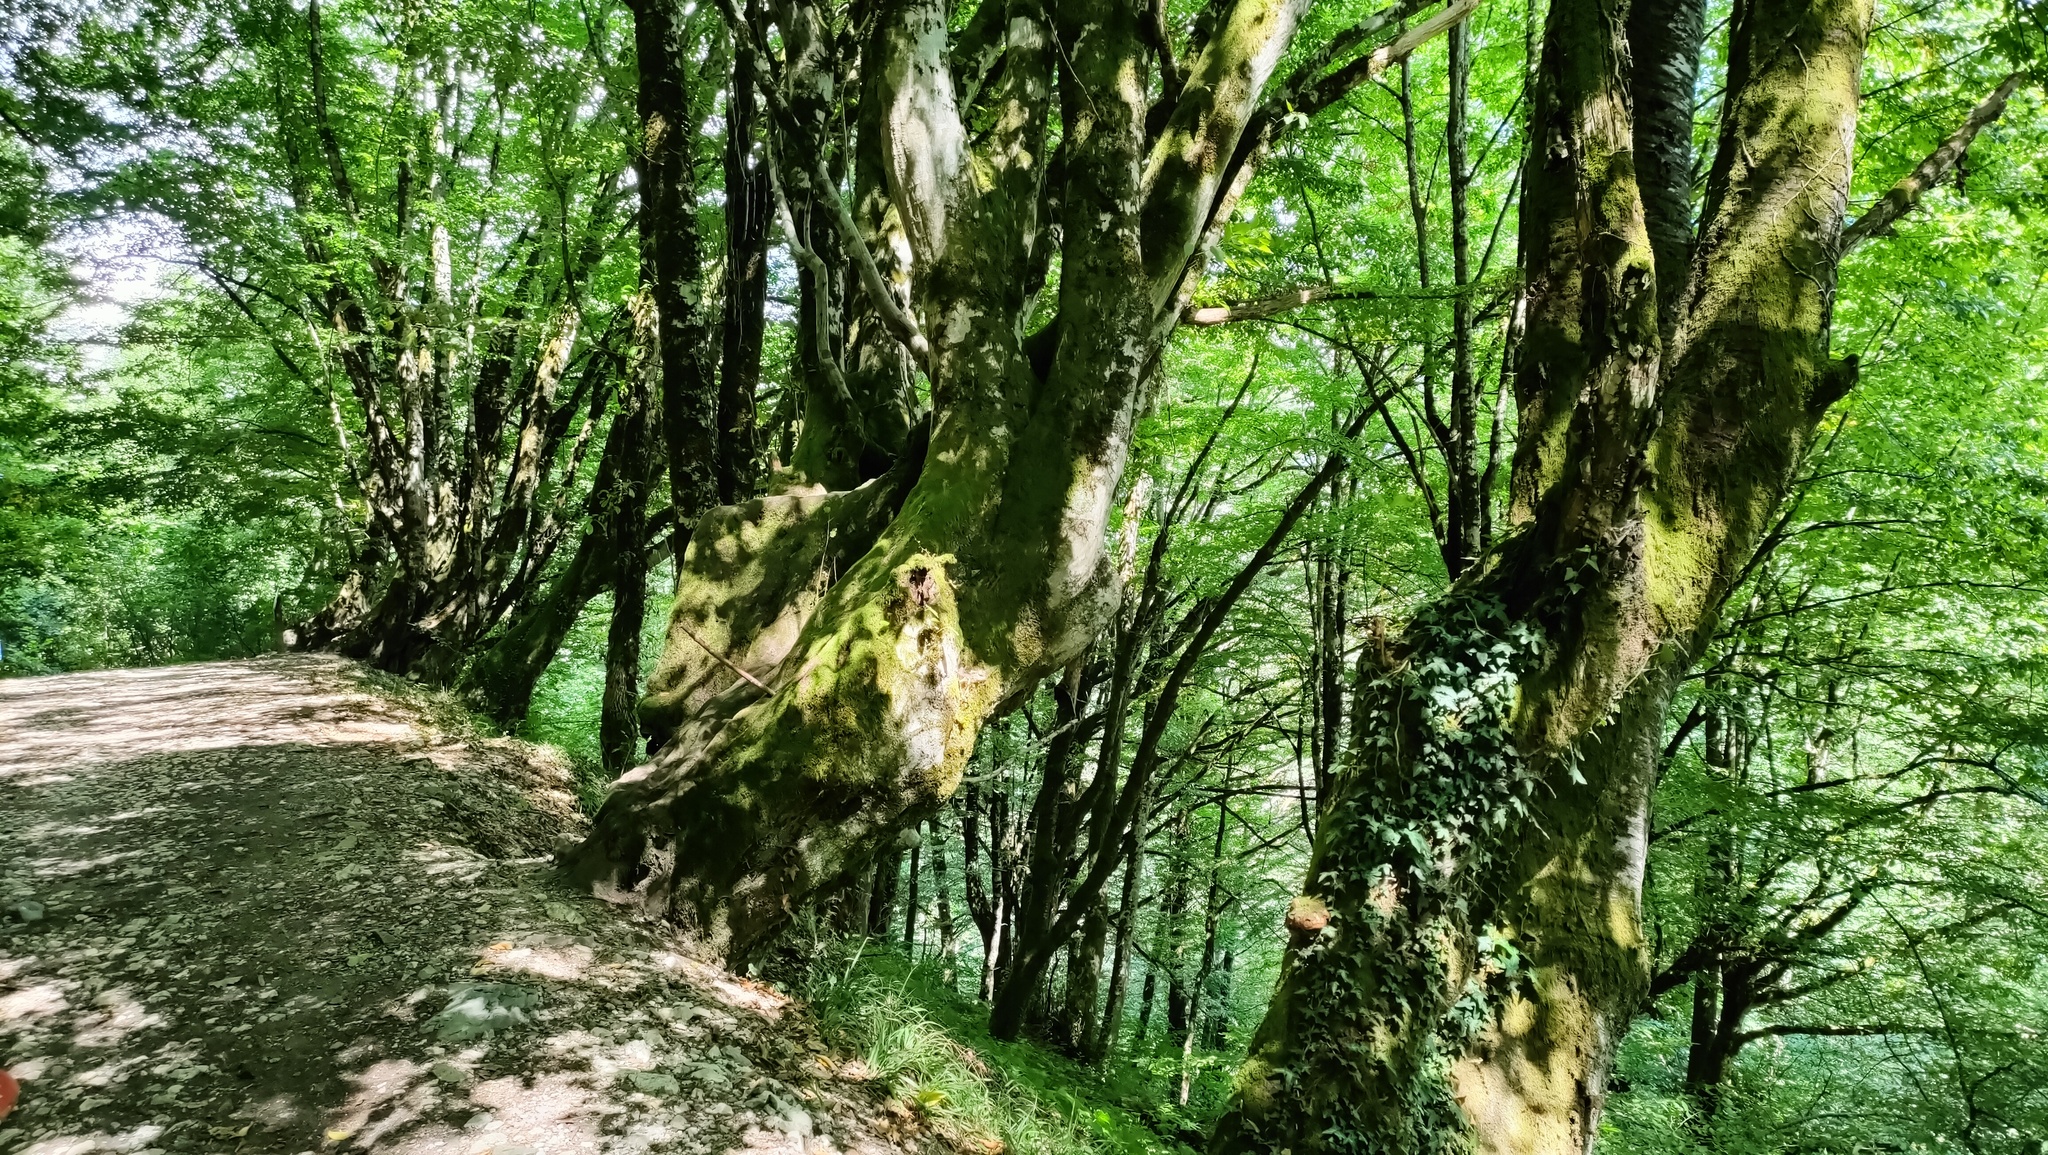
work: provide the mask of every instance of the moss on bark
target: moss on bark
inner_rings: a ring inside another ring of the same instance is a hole
[[[1807,448],[1817,419],[1854,373],[1827,361],[1827,311],[1844,201],[1869,0],[1737,3],[1731,36],[1727,113],[1691,280],[1665,349],[1658,329],[1654,267],[1633,174],[1620,0],[1562,0],[1552,6],[1532,134],[1522,237],[1532,300],[1518,392],[1523,424],[1513,489],[1516,532],[1411,627],[1367,709],[1362,748],[1327,808],[1300,909],[1329,908],[1326,924],[1295,930],[1278,988],[1213,1151],[1579,1153],[1595,1137],[1612,1051],[1648,982],[1639,911],[1650,785],[1667,699],[1741,574]]]

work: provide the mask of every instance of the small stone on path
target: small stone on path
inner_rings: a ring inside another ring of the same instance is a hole
[[[467,1077],[466,1073],[460,1068],[444,1060],[433,1063],[429,1069],[436,1079],[446,1083],[455,1084],[463,1082]]]
[[[676,1094],[681,1090],[676,1079],[667,1073],[655,1071],[631,1071],[627,1073],[627,1080],[639,1091],[651,1094]]]

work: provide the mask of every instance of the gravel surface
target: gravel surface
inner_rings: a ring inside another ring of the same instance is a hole
[[[74,1155],[85,1152],[435,1152],[507,1155],[664,1152],[876,1155],[938,1147],[927,1131],[825,1049],[803,1012],[774,991],[687,956],[659,927],[636,923],[557,882],[547,854],[579,827],[566,766],[526,743],[481,737],[432,698],[327,657],[294,657],[0,681],[0,1063],[22,1081],[22,1102],[0,1131],[3,1155]]]

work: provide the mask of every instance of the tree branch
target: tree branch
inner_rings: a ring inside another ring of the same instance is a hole
[[[1741,1033],[1736,1036],[1737,1044],[1746,1044],[1766,1037],[1799,1036],[1850,1037],[1856,1036],[1913,1035],[1932,1035],[1941,1033],[1939,1028],[1898,1024],[1809,1025],[1804,1024],[1774,1024]]]
[[[1395,298],[1404,300],[1425,299],[1444,299],[1455,294],[1444,293],[1388,294],[1360,287],[1320,284],[1290,288],[1266,297],[1214,306],[1190,306],[1181,311],[1181,323],[1197,327],[1206,327],[1237,322],[1262,320],[1299,308],[1324,301],[1373,300]]]
[[[1872,237],[1888,235],[1898,220],[1916,207],[1926,192],[1946,178],[1962,159],[1977,134],[2003,114],[2009,99],[2025,78],[2023,72],[2015,71],[2006,77],[1986,99],[1974,108],[1961,126],[1909,173],[1895,184],[1868,210],[1843,232],[1840,243],[1842,255],[1846,255]]]

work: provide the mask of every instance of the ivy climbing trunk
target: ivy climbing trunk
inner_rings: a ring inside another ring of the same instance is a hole
[[[1854,382],[1854,362],[1829,359],[1828,322],[1850,173],[1870,0],[1738,1],[1730,23],[1727,98],[1698,230],[1682,198],[1642,195],[1638,154],[1655,153],[1661,172],[1689,171],[1677,133],[1640,139],[1630,116],[1670,93],[1631,93],[1629,81],[1693,75],[1700,42],[1680,34],[1647,49],[1689,58],[1631,62],[1626,0],[1558,0],[1551,6],[1533,96],[1520,234],[1528,321],[1514,388],[1520,412],[1508,534],[1400,637],[1361,695],[1362,735],[1325,806],[1306,886],[1290,907],[1283,974],[1211,1148],[1218,1152],[1421,1151],[1586,1152],[1596,1134],[1613,1050],[1650,981],[1640,911],[1649,797],[1666,705],[1766,530],[1827,407]],[[1661,284],[1675,234],[1690,252],[1685,283]]]

